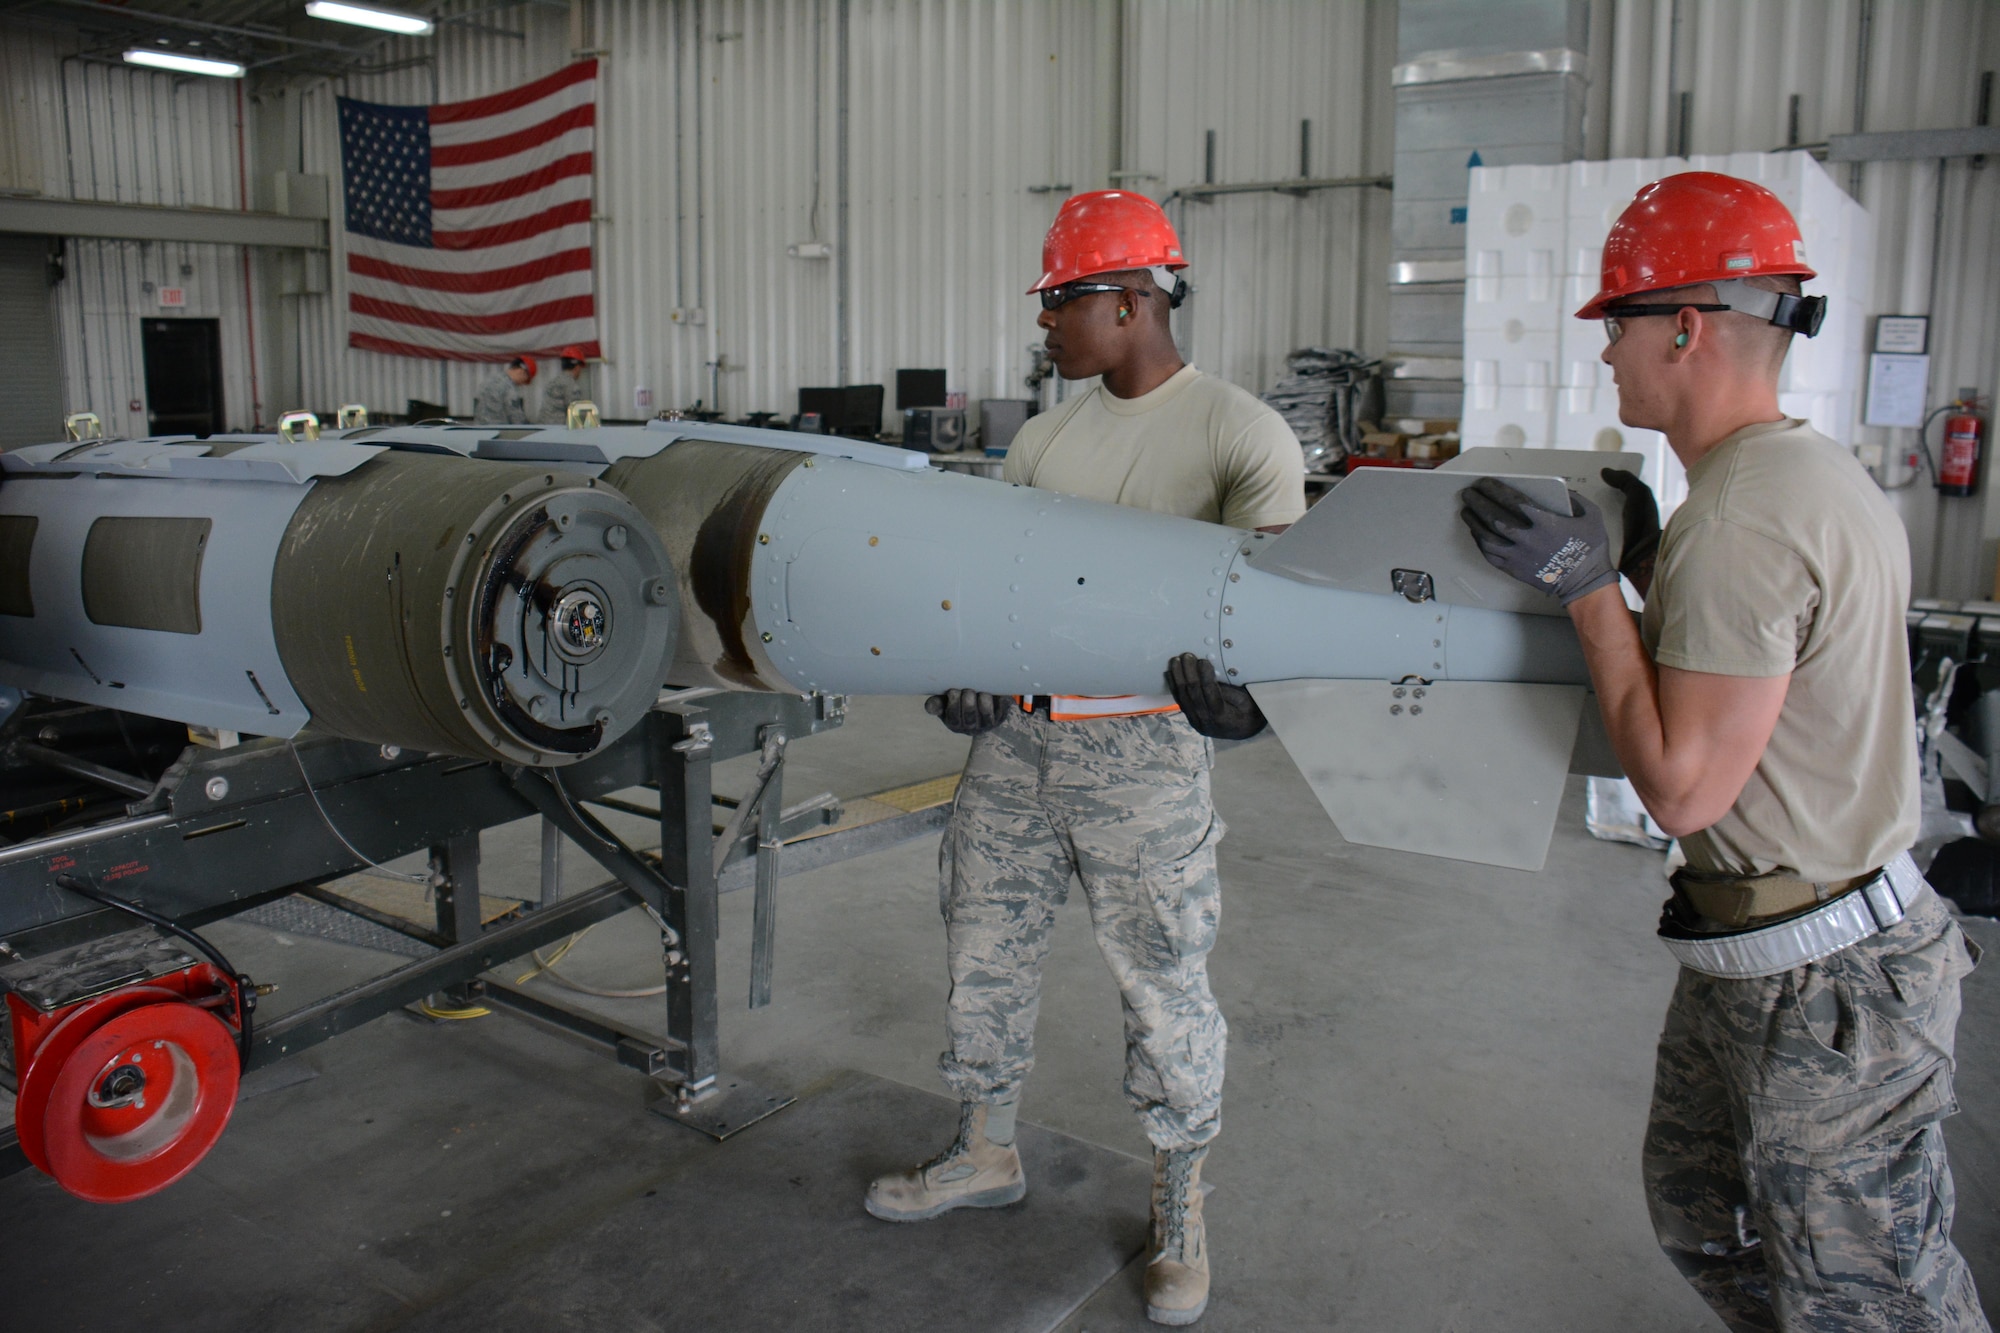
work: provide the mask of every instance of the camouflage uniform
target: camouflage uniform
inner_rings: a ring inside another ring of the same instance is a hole
[[[964,1102],[1012,1102],[1030,1071],[1041,976],[1056,908],[1066,900],[1073,875],[1083,883],[1098,945],[1121,990],[1126,1036],[1125,1092],[1156,1148],[1186,1150],[1213,1140],[1219,1128],[1226,1026],[1207,983],[1206,956],[1216,937],[1220,900],[1215,848],[1225,829],[1209,794],[1213,746],[1174,713],[1065,722],[1015,711],[1001,725],[975,738],[940,854],[940,904],[947,926],[950,1047],[939,1064],[949,1089]]]
[[[1940,1123],[1958,1109],[1951,1082],[1961,980],[1977,956],[1935,893],[1924,892],[1900,924],[1824,959],[1773,977],[1729,981],[1682,969],[1661,1040],[1642,1171],[1659,1244],[1691,1283],[1735,1331],[1988,1330],[1971,1276],[1949,1237],[1955,1199]]]
[[[479,424],[528,424],[528,418],[523,399],[523,386],[517,385],[502,370],[483,384],[475,400],[474,421]]]
[[[587,400],[589,395],[580,378],[574,378],[565,370],[554,375],[543,391],[538,419],[541,424],[566,425],[568,408],[574,402]]]

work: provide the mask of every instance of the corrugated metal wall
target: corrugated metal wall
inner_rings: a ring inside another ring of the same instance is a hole
[[[1037,307],[1025,297],[1046,228],[1066,193],[1108,185],[1122,163],[1128,184],[1158,196],[1202,179],[1204,130],[1219,128],[1218,180],[1241,181],[1298,175],[1300,120],[1311,120],[1315,176],[1386,171],[1390,148],[1386,72],[1394,53],[1393,3],[1330,5],[1303,0],[1165,6],[1138,0],[596,0],[592,31],[601,62],[598,198],[599,295],[605,358],[592,387],[608,416],[638,415],[635,393],[648,389],[653,408],[717,402],[725,412],[791,411],[801,385],[890,382],[897,366],[941,366],[970,398],[1024,395]],[[1387,195],[1349,190],[1297,198],[1260,194],[1176,207],[1202,287],[1182,326],[1194,360],[1255,389],[1269,384],[1294,346],[1380,344]],[[299,298],[308,329],[299,351],[309,401],[358,401],[396,411],[408,397],[438,398],[439,369],[346,350],[339,277],[328,296]],[[479,96],[550,71],[568,58],[562,15],[523,8],[506,16],[530,35],[516,44],[446,30],[437,41],[441,97]],[[303,170],[338,175],[335,91],[383,101],[427,101],[430,70],[419,68],[302,93]],[[481,369],[447,369],[452,406],[467,409]],[[835,259],[793,258],[789,245],[829,241]],[[845,107],[849,152],[842,174],[838,121]]]
[[[513,87],[556,70],[571,61],[568,18],[560,11],[534,4],[479,14],[482,25],[524,34],[517,38],[465,25],[443,24],[433,38],[385,42],[378,62],[387,72],[296,82],[287,93],[297,105],[270,109],[296,125],[296,160],[259,162],[262,170],[290,169],[328,176],[334,208],[329,291],[282,299],[297,310],[296,377],[303,401],[294,405],[328,413],[341,403],[360,402],[379,412],[401,413],[410,399],[444,403],[464,413],[492,368],[475,364],[414,360],[347,348],[344,232],[340,224],[341,166],[336,98],[349,96],[371,101],[411,105],[473,98]],[[444,12],[486,11],[480,0],[456,0]],[[600,260],[598,279],[601,300],[607,276]]]
[[[1394,3],[1299,3],[1295,0],[1221,0],[1168,4],[1129,0],[1125,7],[1124,169],[1133,185],[1159,197],[1206,181],[1208,131],[1215,131],[1214,183],[1272,181],[1305,176],[1336,178],[1389,173],[1393,151],[1393,117],[1388,72],[1396,60]],[[1176,200],[1169,206],[1189,258],[1196,295],[1184,310],[1180,335],[1191,362],[1255,390],[1266,388],[1281,374],[1286,353],[1315,343],[1380,352],[1387,337],[1388,191],[1362,187],[1297,195],[1261,193]],[[1304,154],[1300,126],[1309,122]]]
[[[1605,156],[1716,153],[1781,147],[1789,140],[1792,95],[1799,97],[1797,141],[1808,145],[1841,133],[1964,126],[1973,123],[1981,71],[2000,68],[2000,5],[1976,0],[1600,0],[1594,18],[1611,26]],[[1872,213],[1876,235],[1872,313],[1932,314],[1932,402],[1941,403],[1963,385],[1991,396],[2000,386],[2000,162],[1978,167],[1964,158],[1944,162],[1886,162],[1828,168]],[[2000,487],[1988,482],[1977,498],[1941,500],[1921,477],[1912,487],[1892,493],[1910,531],[1919,593],[1961,598],[1990,596],[2000,535]],[[1902,463],[1915,432],[1866,429],[1862,441],[1888,445],[1892,485],[1912,478]],[[1682,92],[1687,93],[1686,144],[1680,143]]]
[[[239,155],[240,85],[234,81],[196,79],[67,56],[72,46],[50,32],[9,26],[0,37],[0,102],[7,110],[6,132],[0,135],[0,183],[23,192],[107,202],[235,209],[242,205],[246,165]],[[216,318],[221,322],[226,420],[244,428],[256,421],[250,292],[241,246],[70,240],[65,248],[66,278],[55,290],[66,411],[97,410],[111,432],[143,433],[147,425],[140,320],[149,316]],[[186,306],[165,312],[159,306],[159,288],[182,288]]]
[[[588,42],[600,57],[599,286],[607,359],[593,388],[610,415],[632,415],[640,387],[658,408],[716,398],[728,413],[790,409],[801,384],[884,381],[901,365],[942,365],[970,397],[1018,394],[1037,333],[1025,288],[1042,232],[1065,193],[1120,181],[1158,196],[1204,180],[1206,131],[1217,130],[1217,182],[1298,176],[1300,121],[1311,121],[1313,175],[1374,174],[1390,165],[1394,0],[591,0]],[[1800,143],[1843,131],[1964,125],[1971,121],[1980,71],[2000,67],[2000,7],[1983,0],[1594,0],[1592,156],[1718,153],[1783,146],[1796,93]],[[1292,347],[1313,343],[1384,348],[1388,199],[1374,190],[1174,202],[1199,290],[1181,325],[1192,360],[1254,389],[1269,383]],[[0,49],[0,186],[75,197],[238,207],[237,86],[60,58],[71,47],[39,30],[10,26]],[[1958,160],[1841,169],[1877,222],[1874,313],[1933,313],[1934,401],[1962,386],[2000,387],[2000,169]],[[68,402],[114,420],[143,393],[137,318],[155,308],[144,284],[186,286],[190,314],[222,317],[230,422],[252,417],[251,283],[233,247],[75,243],[59,298]],[[284,132],[253,135],[243,168],[251,182],[279,167],[338,175],[335,94],[414,103],[483,95],[549,72],[573,57],[567,15],[525,4],[481,17],[524,38],[447,25],[435,39],[386,45],[387,73],[259,88],[258,117],[284,119]],[[338,249],[326,294],[263,298],[272,371],[317,409],[348,400],[396,411],[412,396],[468,408],[482,368],[410,362],[346,350]],[[1959,596],[1989,590],[2000,501],[1939,501],[1921,484],[1897,495],[1913,534],[1920,586]],[[793,259],[787,245],[828,239],[845,258]],[[1910,435],[1874,432],[1900,458]]]

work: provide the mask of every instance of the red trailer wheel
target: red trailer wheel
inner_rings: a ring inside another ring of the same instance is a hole
[[[233,1032],[217,1016],[185,1001],[147,1005],[118,1014],[89,1034],[62,1062],[43,1111],[43,1139],[49,1173],[69,1192],[88,1201],[109,1203],[140,1199],[167,1187],[190,1171],[218,1140],[232,1112],[239,1084],[239,1059]]]
[[[51,1171],[44,1147],[43,1118],[50,1091],[66,1060],[89,1035],[115,1016],[139,1007],[166,1002],[179,1002],[184,998],[172,990],[156,986],[133,986],[81,1003],[64,1016],[35,1047],[20,1074],[15,1119],[20,1148],[31,1163],[46,1174]]]

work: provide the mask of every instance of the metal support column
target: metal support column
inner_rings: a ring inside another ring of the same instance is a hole
[[[719,896],[714,853],[712,770],[713,734],[703,709],[689,705],[656,710],[650,717],[653,770],[660,794],[661,872],[669,884],[665,917],[680,942],[666,950],[667,1036],[680,1055],[680,1079],[650,1108],[721,1140],[793,1101],[719,1071]]]
[[[481,898],[479,885],[480,835],[476,832],[452,836],[431,846],[429,861],[435,896],[434,902],[439,934],[448,944],[463,944],[477,940],[483,931]],[[466,1004],[467,988],[458,985],[445,993],[457,1004]]]
[[[770,1005],[772,997],[777,921],[778,860],[781,848],[782,788],[786,736],[782,728],[772,724],[759,731],[764,763],[764,776],[756,795],[758,799],[751,960],[748,1007],[755,1010]]]
[[[435,885],[435,902],[439,933],[454,944],[477,938],[482,929],[479,881],[480,849],[479,833],[449,837],[430,848],[430,864]]]
[[[717,965],[719,898],[711,857],[712,821],[711,731],[699,707],[682,707],[655,713],[655,771],[660,793],[661,871],[670,886],[665,914],[669,925],[681,936],[681,947],[667,950],[667,1033],[685,1051],[682,1092],[698,1097],[712,1086],[719,1064]]]

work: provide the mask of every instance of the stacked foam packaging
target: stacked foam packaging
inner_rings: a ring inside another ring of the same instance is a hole
[[[1660,434],[1622,425],[1610,369],[1600,361],[1605,336],[1601,323],[1571,317],[1598,289],[1602,244],[1612,224],[1643,184],[1681,171],[1714,171],[1757,182],[1772,191],[1799,219],[1809,264],[1819,273],[1804,290],[1829,298],[1828,312],[1818,338],[1795,338],[1780,381],[1780,408],[1845,445],[1854,442],[1864,364],[1865,305],[1872,278],[1873,220],[1808,153],[1796,151],[1483,168],[1471,171],[1464,336],[1465,388],[1461,433],[1465,446],[1496,445],[1640,452],[1647,457],[1645,478],[1661,501],[1663,516],[1685,497],[1685,476]]]

